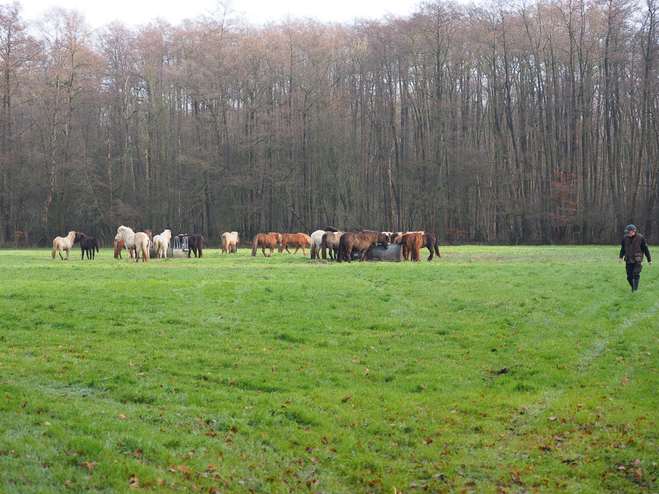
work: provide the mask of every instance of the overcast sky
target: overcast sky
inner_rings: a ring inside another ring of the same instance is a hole
[[[75,9],[83,13],[87,21],[92,27],[97,28],[116,20],[120,20],[130,25],[144,24],[158,17],[162,18],[177,26],[184,19],[206,14],[217,9],[217,0],[28,0],[19,0],[23,7],[23,18],[30,20],[34,20],[50,7],[57,5],[67,9]],[[350,22],[356,18],[365,18],[380,19],[389,14],[405,16],[413,12],[421,0],[237,0],[232,0],[231,7],[238,13],[242,13],[250,23],[257,24],[284,19],[287,15],[293,18],[312,17],[320,21]],[[4,3],[10,3],[6,0],[0,0]]]

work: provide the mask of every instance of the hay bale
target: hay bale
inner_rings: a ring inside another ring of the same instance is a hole
[[[390,244],[386,250],[380,245],[377,246],[368,253],[367,258],[369,260],[391,262],[398,262],[403,261],[402,246],[399,244]]]

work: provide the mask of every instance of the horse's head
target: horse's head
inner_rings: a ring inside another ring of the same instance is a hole
[[[74,238],[73,243],[77,243],[83,239],[87,237],[84,233],[78,232],[73,232],[74,234]]]
[[[378,235],[377,242],[381,244],[385,249],[387,249],[389,245],[389,236],[385,233],[379,233]]]

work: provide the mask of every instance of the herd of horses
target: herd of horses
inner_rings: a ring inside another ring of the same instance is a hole
[[[272,257],[275,247],[280,254],[285,250],[290,254],[289,248],[295,248],[294,255],[301,249],[306,256],[306,246],[310,245],[310,256],[312,260],[329,258],[338,262],[350,262],[357,257],[361,262],[369,258],[369,254],[379,245],[386,250],[390,244],[400,244],[404,260],[420,261],[420,250],[425,247],[431,252],[427,260],[431,262],[435,254],[441,258],[438,247],[438,240],[436,236],[425,231],[403,232],[379,232],[367,230],[358,233],[342,232],[335,228],[329,226],[310,235],[304,233],[290,234],[282,234],[274,232],[258,234],[253,238],[251,256],[255,257],[260,247],[264,257]],[[123,225],[118,228],[114,241],[114,258],[122,259],[122,251],[126,248],[128,260],[138,262],[141,252],[142,262],[149,261],[151,247],[157,259],[165,258],[172,242],[172,230],[166,229],[160,234],[153,236],[151,230],[146,229],[142,232],[135,232],[130,228]],[[66,237],[56,237],[53,242],[52,258],[55,259],[57,252],[63,261],[65,252],[67,261],[73,245],[80,242],[83,258],[94,259],[100,247],[99,241],[80,232],[70,231]],[[195,257],[202,258],[204,238],[201,234],[180,234],[175,237],[178,246],[187,245],[187,256],[194,252]],[[236,253],[240,238],[237,231],[222,233],[222,253]]]
[[[305,256],[305,246],[310,245],[310,256],[312,260],[321,258],[326,260],[328,253],[331,260],[351,262],[354,256],[358,256],[361,262],[368,259],[370,253],[379,245],[386,250],[390,244],[400,244],[404,260],[420,261],[420,249],[426,246],[430,253],[427,261],[432,261],[435,254],[441,258],[436,235],[424,231],[406,232],[379,232],[367,230],[358,233],[342,232],[333,227],[328,227],[324,229],[315,231],[310,236],[303,233],[293,234],[282,234],[274,232],[257,234],[254,238],[252,244],[252,257],[256,256],[259,247],[265,257],[271,257],[276,246],[280,254],[285,250],[290,253],[289,247],[295,247],[295,254],[301,248]],[[269,249],[269,256],[265,252]]]

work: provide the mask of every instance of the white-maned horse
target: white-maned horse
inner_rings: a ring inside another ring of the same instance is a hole
[[[69,260],[70,251],[74,244],[82,238],[81,234],[74,231],[70,231],[66,237],[56,237],[53,241],[52,259],[55,259],[56,253],[57,251],[59,254],[61,259],[64,260],[64,257],[62,256],[62,252],[66,252],[66,260]]]
[[[237,253],[237,246],[239,242],[239,236],[238,232],[233,231],[231,232],[224,232],[221,237],[222,241],[222,253]]]
[[[312,260],[316,259],[320,259],[320,254],[322,241],[322,237],[327,232],[324,230],[316,230],[311,234],[311,238],[310,257]]]
[[[169,229],[165,229],[162,233],[153,237],[153,242],[155,253],[155,257],[158,259],[162,258],[166,258],[166,254],[171,240],[171,232]]]
[[[129,254],[129,259],[132,252],[136,263],[139,259],[139,251],[142,250],[142,258],[143,262],[149,261],[149,252],[150,246],[148,234],[141,232],[135,233],[131,228],[122,225],[118,229],[116,239],[124,239],[125,246]]]

